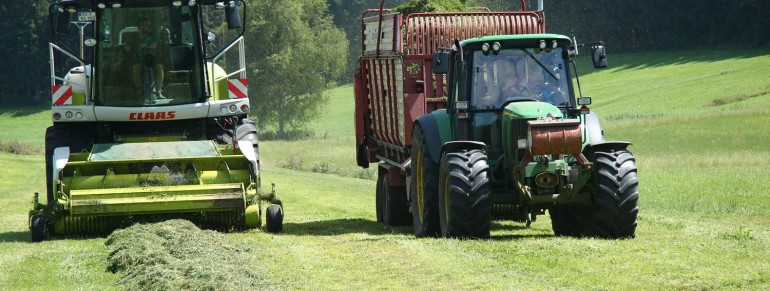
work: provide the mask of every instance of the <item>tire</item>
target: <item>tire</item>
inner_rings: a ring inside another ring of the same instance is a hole
[[[59,147],[70,147],[70,153],[78,153],[84,150],[91,150],[93,143],[93,138],[91,134],[90,128],[85,128],[72,126],[58,125],[47,127],[45,138],[45,153],[47,206],[56,202],[54,195],[53,184],[53,178],[52,167],[54,150]]]
[[[282,228],[284,216],[281,205],[274,204],[267,207],[266,220],[265,226],[268,233],[280,233],[284,230]]]
[[[591,235],[604,238],[634,238],[637,224],[639,191],[638,186],[637,169],[633,155],[629,151],[622,149],[609,149],[605,150],[597,150],[592,153],[595,168],[593,190],[595,205]]]
[[[385,197],[384,180],[387,179],[387,174],[380,174],[377,181],[376,186],[376,198],[375,196],[376,218],[378,223],[383,223],[384,221],[383,216],[384,218],[385,206],[384,208],[385,202]]]
[[[548,210],[551,220],[552,228],[556,236],[577,237],[581,237],[583,234],[585,229],[584,224],[586,210],[586,206],[580,205],[555,205]]]
[[[556,205],[549,210],[551,217],[554,234],[558,236],[571,236],[576,237],[585,236],[615,239],[634,238],[637,224],[638,208],[638,186],[637,169],[633,155],[625,149],[606,149],[604,150],[596,150],[589,154],[589,158],[594,164],[594,172],[587,186],[591,189],[594,202],[592,206],[586,206],[573,204],[561,205]]]
[[[414,177],[412,181],[410,191],[413,195],[411,202],[411,206],[413,218],[413,224],[416,237],[437,237],[440,231],[438,207],[438,166],[430,157],[428,146],[425,141],[422,130],[420,126],[415,126],[412,138],[412,173]]]
[[[48,235],[46,221],[44,217],[40,215],[32,215],[30,218],[30,224],[31,242],[40,242],[46,239]]]
[[[481,150],[461,150],[463,151],[443,153],[439,178],[439,208],[441,233],[444,237],[465,238],[489,238],[490,234],[492,204],[490,198],[489,175],[489,168],[486,154]]]
[[[378,203],[379,210],[378,217],[383,224],[391,226],[401,226],[410,225],[412,222],[412,217],[409,211],[409,205],[406,196],[406,189],[402,186],[391,186],[387,174],[381,174],[378,180]]]

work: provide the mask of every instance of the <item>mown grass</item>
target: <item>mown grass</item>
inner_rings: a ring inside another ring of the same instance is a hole
[[[591,109],[600,114],[607,139],[629,140],[638,162],[641,194],[639,224],[635,240],[574,239],[553,237],[548,216],[542,216],[528,229],[522,224],[505,221],[494,221],[490,240],[414,239],[411,227],[387,227],[375,222],[373,180],[352,178],[347,173],[356,171],[353,130],[353,99],[350,85],[333,92],[323,118],[312,125],[317,134],[315,139],[299,141],[262,141],[263,183],[274,182],[285,206],[285,234],[271,235],[258,230],[224,235],[253,249],[244,255],[244,268],[262,269],[277,289],[616,289],[738,289],[767,290],[770,284],[770,184],[765,177],[769,176],[770,146],[768,118],[770,95],[764,94],[714,107],[714,99],[736,100],[753,94],[768,83],[770,56],[751,51],[723,52],[691,52],[610,55],[612,69],[597,71],[586,70],[581,79],[585,94],[595,98]],[[26,221],[31,194],[44,188],[43,157],[38,155],[24,156],[0,152],[0,173],[6,179],[0,180],[0,269],[0,289],[112,289],[119,276],[106,271],[108,253],[104,238],[52,240],[37,244],[29,243]],[[18,123],[38,124],[27,131],[43,132],[49,121],[47,114],[41,112],[38,121],[29,116],[13,117],[12,110],[0,115],[0,138],[31,142],[5,133],[18,127]],[[292,161],[302,160],[299,171],[284,168]]]

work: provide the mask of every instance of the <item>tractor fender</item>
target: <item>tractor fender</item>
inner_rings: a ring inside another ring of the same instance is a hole
[[[588,143],[591,144],[604,142],[603,131],[597,114],[593,112],[584,115],[584,119],[586,130],[586,134],[588,138]]]
[[[594,149],[617,149],[626,150],[628,146],[632,144],[631,142],[623,141],[601,141],[603,142],[595,143],[591,143],[587,146],[585,148],[583,152],[585,153],[589,153]]]
[[[420,116],[415,122],[414,127],[420,126],[423,132],[423,136],[428,147],[431,159],[437,164],[439,163],[443,144],[450,139],[451,135],[450,128],[449,117],[443,109],[441,110],[437,110],[431,113]]]
[[[472,141],[451,141],[443,144],[442,149],[442,156],[444,152],[453,152],[464,149],[467,150],[473,150],[478,149],[486,152],[486,144],[482,142]]]

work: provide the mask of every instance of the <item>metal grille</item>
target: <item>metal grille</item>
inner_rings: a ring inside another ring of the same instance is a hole
[[[408,15],[405,22],[403,46],[407,55],[429,55],[434,53],[438,47],[450,47],[454,39],[462,40],[471,38],[492,35],[545,33],[545,23],[542,15],[534,12],[502,12],[491,13],[478,12],[474,13],[417,13]]]

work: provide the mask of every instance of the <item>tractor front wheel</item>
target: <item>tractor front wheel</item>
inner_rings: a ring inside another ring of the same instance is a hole
[[[593,192],[595,204],[591,235],[606,238],[634,238],[637,224],[638,206],[639,193],[638,188],[637,169],[633,155],[625,149],[608,149],[606,150],[597,150],[592,153],[592,157],[595,167],[595,172],[593,178]]]
[[[441,234],[445,237],[470,238],[486,238],[490,237],[491,213],[491,205],[488,172],[489,168],[486,154],[481,150],[463,150],[458,152],[443,153],[441,161],[441,168],[439,176],[439,206]]]
[[[634,238],[637,222],[639,193],[638,188],[637,169],[633,155],[625,149],[598,149],[589,153],[589,158],[594,164],[594,171],[589,183],[586,187],[590,187],[593,197],[593,206],[587,206],[574,204],[560,205],[554,205],[549,211],[555,236],[571,236],[575,237],[588,236],[613,239],[624,238]]]

